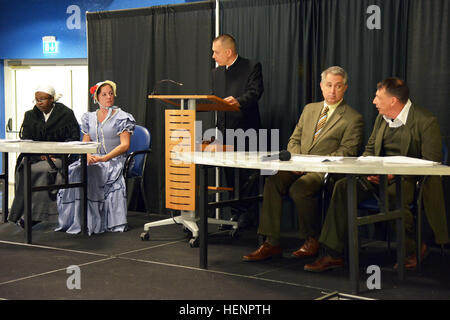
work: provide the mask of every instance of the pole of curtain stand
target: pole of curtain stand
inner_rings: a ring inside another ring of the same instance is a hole
[[[88,67],[88,86],[86,89],[88,93],[89,91],[89,80],[90,82],[89,75],[89,47],[88,30],[88,21],[87,16],[89,13],[89,11],[86,11],[85,14],[86,33],[86,52]],[[90,100],[88,94],[88,102],[87,106],[88,110],[85,111],[89,111]]]
[[[219,24],[220,18],[219,16],[220,12],[220,2],[221,1],[217,0],[215,2],[215,37],[219,36],[220,34],[220,28]],[[216,187],[220,187],[220,168],[216,166],[215,171],[215,181]],[[221,209],[220,208],[216,208],[216,219],[220,219],[220,213]],[[220,200],[220,193],[216,193],[216,201],[219,202]],[[217,111],[214,112],[215,116],[215,123],[217,126]],[[218,129],[216,125],[216,138],[218,135]],[[223,141],[223,144],[225,144],[225,141]],[[216,62],[216,66],[217,68],[217,64]]]
[[[220,1],[218,0],[216,0],[215,15],[215,35],[216,37],[219,36],[220,32],[219,23],[220,19],[219,14],[220,14],[220,10],[219,5],[220,7]]]

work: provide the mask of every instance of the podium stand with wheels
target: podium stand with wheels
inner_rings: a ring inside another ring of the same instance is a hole
[[[180,210],[181,214],[175,217],[144,224],[144,231],[141,235],[141,240],[150,240],[149,228],[153,227],[178,223],[193,234],[189,242],[191,247],[197,247],[199,239],[199,229],[197,224],[198,218],[195,213],[196,200],[196,181],[195,164],[187,164],[179,162],[172,158],[172,153],[186,151],[190,152],[207,150],[208,151],[225,151],[229,149],[221,145],[207,145],[195,141],[195,123],[197,111],[218,111],[237,112],[239,108],[232,106],[219,97],[212,95],[149,95],[148,99],[156,99],[181,109],[175,109],[165,110],[165,175],[166,209]],[[223,220],[216,218],[208,218],[208,223],[232,226],[231,235],[234,236],[238,227],[238,221]],[[228,188],[210,187],[211,192],[215,192]],[[234,151],[230,145],[230,151]]]

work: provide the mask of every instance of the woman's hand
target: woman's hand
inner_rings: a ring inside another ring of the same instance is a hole
[[[41,160],[45,161],[47,160],[47,156],[43,155],[40,156]],[[54,163],[56,160],[56,158],[50,155],[49,157]]]
[[[375,184],[379,184],[380,182],[380,176],[378,175],[374,175],[372,176],[368,176],[367,179],[368,181],[373,183]],[[388,181],[392,180],[394,177],[394,175],[390,174],[386,175],[388,176]]]
[[[91,154],[87,154],[87,164],[90,165],[94,163],[93,160],[93,155]]]
[[[106,162],[107,160],[105,155],[103,156],[93,156],[93,160],[95,163],[100,162]]]
[[[100,156],[92,155],[88,154],[87,159],[88,165],[94,164],[100,162],[105,162],[107,161],[106,156]]]
[[[87,154],[87,159],[88,165],[94,164],[100,162],[106,162],[124,153],[129,149],[130,141],[130,133],[126,131],[125,131],[120,134],[120,144],[106,155],[97,155]]]

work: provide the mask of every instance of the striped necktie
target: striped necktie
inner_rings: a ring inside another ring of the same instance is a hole
[[[319,120],[317,124],[316,129],[314,135],[314,141],[316,140],[321,131],[325,124],[326,123],[329,109],[328,106],[325,106],[320,115]]]

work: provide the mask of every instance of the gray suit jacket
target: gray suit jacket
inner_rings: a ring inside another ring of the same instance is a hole
[[[333,113],[324,126],[317,139],[313,143],[313,138],[315,130],[324,102],[313,103],[306,105],[294,130],[289,140],[287,150],[294,154],[342,156],[356,156],[362,144],[363,138],[363,119],[361,114],[352,108],[343,100]]]
[[[400,155],[430,160],[438,162],[442,161],[442,141],[438,119],[427,110],[412,103],[405,126],[409,130],[405,130],[401,139]],[[428,221],[435,234],[435,239],[436,243],[441,244],[449,242],[449,238],[448,231],[443,193],[442,182],[440,176],[431,176],[427,180],[424,186],[423,199],[425,211]],[[386,122],[380,114],[375,121],[374,127],[363,154],[365,156],[380,156],[382,151],[384,131],[388,126]]]

